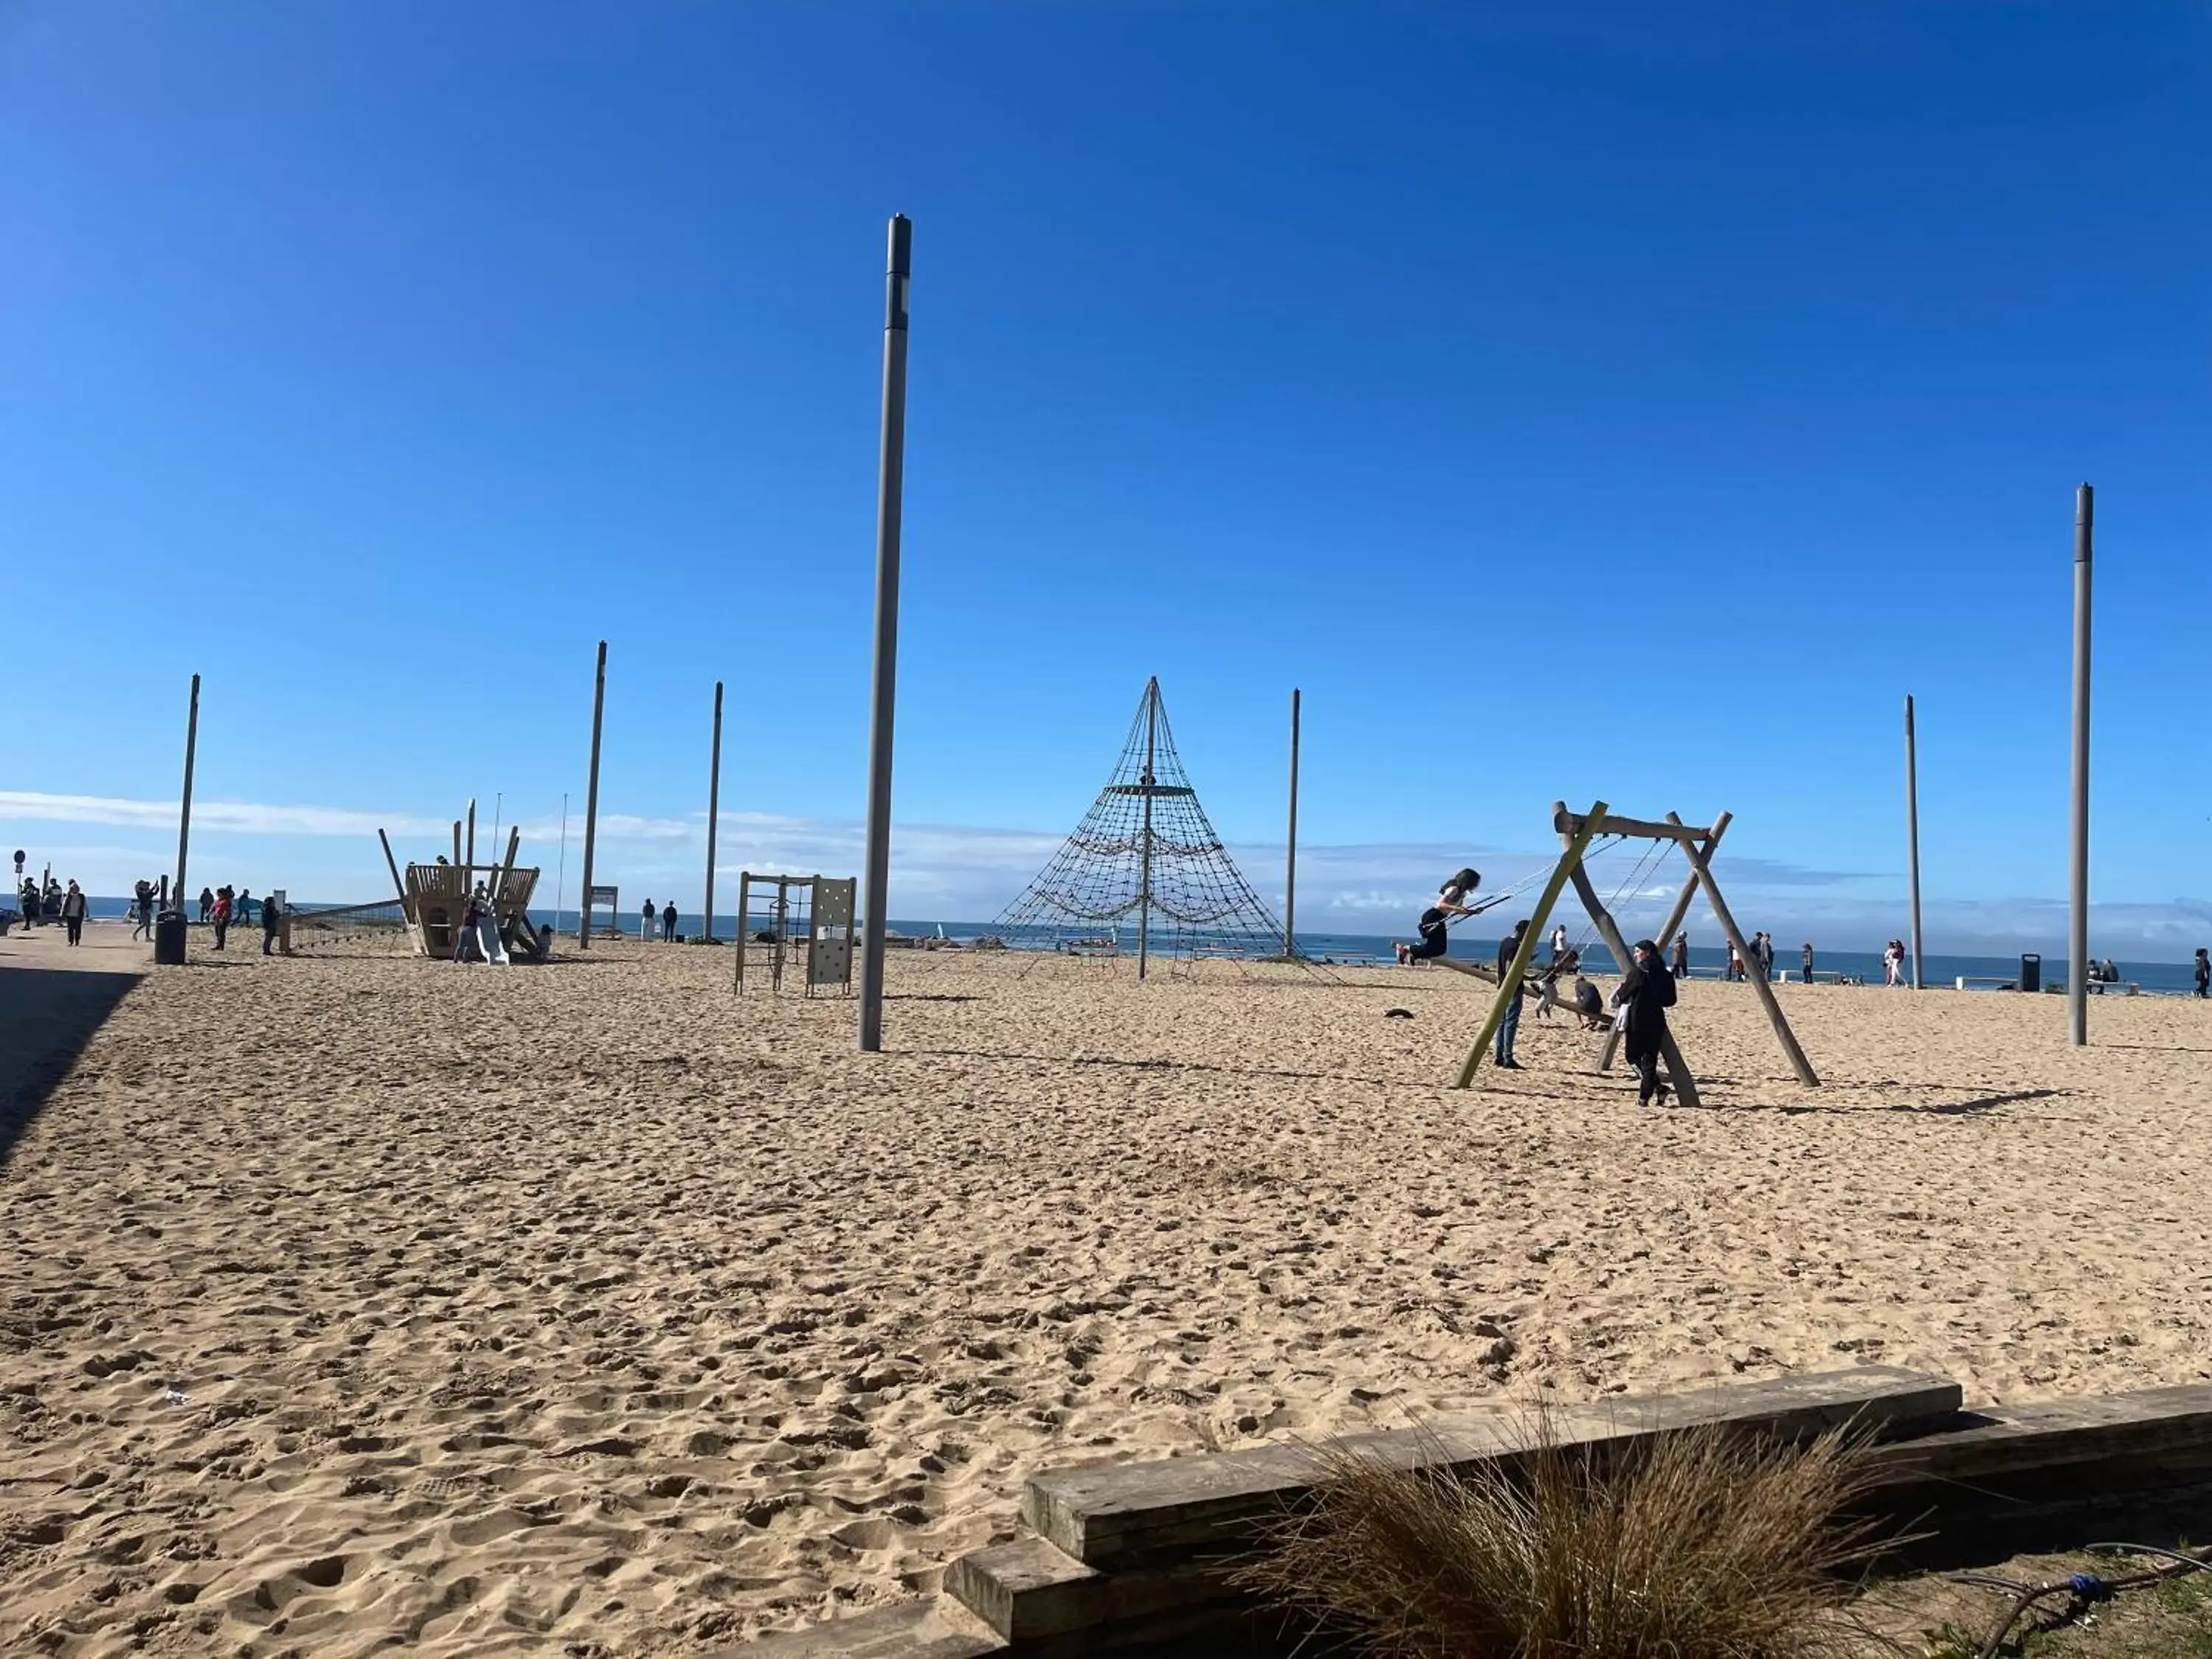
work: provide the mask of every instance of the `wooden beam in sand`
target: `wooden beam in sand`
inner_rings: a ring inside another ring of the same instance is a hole
[[[1032,1477],[1022,1496],[1022,1517],[1056,1548],[1094,1567],[1248,1542],[1252,1524],[1284,1515],[1319,1478],[1311,1448],[1283,1443],[1213,1455],[1050,1471]],[[1626,1447],[1671,1431],[1716,1424],[1795,1439],[1850,1423],[1871,1431],[1886,1425],[1926,1422],[1957,1413],[1962,1399],[1960,1385],[1948,1378],[1886,1365],[1869,1365],[1632,1401],[1617,1400],[1555,1407],[1551,1425],[1559,1447]],[[1457,1469],[1525,1449],[1527,1425],[1517,1414],[1501,1411],[1424,1427],[1346,1437],[1339,1445],[1401,1467]]]

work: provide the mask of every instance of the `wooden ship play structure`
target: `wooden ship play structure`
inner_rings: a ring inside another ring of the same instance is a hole
[[[1284,949],[1284,928],[1244,878],[1211,823],[1179,759],[1156,677],[1149,680],[1115,769],[1084,818],[1024,891],[991,924],[991,932],[1015,948],[1050,949],[1065,954],[1117,957],[1133,949],[1138,978],[1144,979],[1155,952],[1184,962],[1206,957],[1278,956]]]
[[[519,866],[520,827],[510,830],[504,857],[496,865],[475,863],[475,803],[471,801],[465,818],[453,821],[452,858],[407,865],[404,877],[384,830],[377,831],[406,930],[416,956],[452,961],[461,937],[471,894],[479,887],[489,908],[501,953],[511,960],[543,961],[550,945],[550,932],[532,922],[526,912],[542,873],[538,867]],[[391,900],[303,913],[299,921],[323,925],[356,916],[385,915],[392,908]],[[499,961],[502,956],[487,953],[489,960]]]

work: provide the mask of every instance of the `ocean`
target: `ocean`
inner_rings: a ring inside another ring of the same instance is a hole
[[[1392,961],[1391,936],[1302,933],[1297,939],[1302,951],[1315,959],[1351,963]],[[1948,988],[1960,977],[2016,979],[2021,969],[2021,957],[1929,953],[1923,976],[1928,985]],[[2188,995],[2193,992],[2192,966],[2187,963],[2156,963],[2116,958],[2121,979],[2138,982],[2146,994]],[[1841,972],[1880,987],[1883,975],[1880,952],[1822,951],[1816,954],[1816,972],[1822,975]],[[893,920],[894,931],[912,936],[935,936],[940,927],[951,939],[966,940],[990,932],[989,923]],[[1494,958],[1498,940],[1454,933],[1449,954],[1456,958],[1488,962]],[[1711,946],[1692,945],[1691,965],[1698,977],[1718,976],[1725,953]],[[94,918],[119,918],[130,914],[128,899],[94,896],[88,903]],[[552,923],[562,934],[573,935],[579,923],[575,911],[532,910],[533,920]],[[2045,984],[2063,983],[2066,973],[2063,950],[2044,954],[2042,975]],[[690,938],[703,931],[701,914],[679,912],[678,933]],[[1798,952],[1787,946],[1778,956],[1777,969],[1797,971]],[[717,933],[726,940],[735,933],[734,914],[717,918]],[[1601,946],[1585,952],[1597,968],[1609,972],[1611,963]],[[634,911],[623,917],[624,930],[635,933],[639,919]],[[302,902],[302,912],[320,907]]]

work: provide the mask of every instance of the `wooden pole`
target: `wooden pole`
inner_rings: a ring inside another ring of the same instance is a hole
[[[1752,971],[1747,976],[1799,1080],[1808,1086],[1819,1086],[1820,1079],[1794,1036],[1763,971]],[[1752,954],[1711,873],[1709,863],[1695,842],[1684,842],[1681,847],[1704,885],[1707,902],[1732,948],[1747,964],[1755,966],[1757,960]]]
[[[1287,852],[1286,858],[1284,955],[1296,957],[1295,927],[1296,875],[1298,805],[1301,708],[1301,692],[1294,687],[1291,696]]]
[[[880,1053],[888,921],[899,604],[912,237],[912,222],[902,214],[889,221],[878,483],[878,557],[869,775],[864,848],[865,909],[856,1045],[860,1053]]]
[[[404,915],[409,921],[413,920],[405,887],[385,831],[380,827],[378,831],[379,838]]]
[[[453,865],[465,870],[462,850],[463,825],[461,820],[455,820],[453,825],[453,854],[452,861]]]
[[[1683,925],[1698,884],[1698,878],[1692,871],[1656,941],[1663,957],[1677,930]],[[1717,817],[1703,845],[1709,861],[1731,820],[1731,814],[1724,810]],[[1616,1057],[1622,1034],[1617,1030],[1609,1031],[1599,1060],[1598,1070],[1609,1072]],[[1670,822],[1678,816],[1669,813]]]
[[[1578,868],[1585,849],[1605,822],[1607,804],[1596,801],[1569,838],[1565,854],[1540,895],[1516,953],[1511,962],[1478,1038],[1464,1059],[1453,1086],[1460,1090],[1468,1088],[1485,1054],[1488,1052],[1504,1017],[1509,986],[1517,986],[1533,957],[1538,939],[1573,869]]]
[[[1914,697],[1908,694],[1905,699],[1905,725],[1910,914],[1912,989],[1923,989],[1921,888],[1917,803],[1917,743]]]
[[[491,888],[491,896],[495,900],[502,895],[511,878],[519,853],[520,829],[519,824],[511,829],[505,854]]]
[[[745,958],[749,944],[748,926],[750,877],[749,872],[741,871],[738,903],[736,915],[735,961],[733,988],[737,994],[742,994],[744,981]]]
[[[179,853],[175,880],[176,908],[183,908],[188,858],[189,829],[196,750],[198,711],[201,679],[196,672],[191,678],[189,705],[187,741],[184,769],[180,814]]]
[[[724,684],[718,680],[714,690],[713,730],[710,753],[710,790],[707,844],[707,864],[705,878],[704,937],[710,944],[715,938],[714,903],[719,807],[719,775],[722,728]]]
[[[476,800],[471,797],[468,802],[466,811],[466,833],[464,885],[468,887],[474,866],[474,849],[476,826]]]
[[[582,888],[580,906],[580,949],[588,950],[590,945],[597,802],[598,796],[607,650],[606,641],[599,641],[582,859]]]
[[[2068,1000],[2069,1043],[2076,1047],[2087,1045],[2089,787],[2092,582],[2093,568],[2094,490],[2086,482],[2078,489],[2074,560],[2075,591]]]
[[[1141,780],[1140,885],[1139,901],[1137,977],[1141,983],[1147,975],[1152,849],[1152,811],[1156,737],[1155,715],[1158,697],[1157,676],[1150,678],[1146,696],[1146,752]]]
[[[1634,966],[1633,954],[1589,878],[1580,860],[1577,860],[1571,877],[1578,896],[1616,961],[1624,980]],[[1669,1027],[1662,1040],[1662,1054],[1679,1103],[1686,1108],[1699,1105],[1694,1080]]]

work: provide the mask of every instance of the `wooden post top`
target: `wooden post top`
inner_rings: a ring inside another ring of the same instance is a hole
[[[1703,841],[1715,834],[1714,829],[1672,822],[1628,817],[1607,811],[1597,833],[1602,835],[1683,842]],[[1555,812],[1555,830],[1564,836],[1577,834],[1587,816],[1560,809]]]

